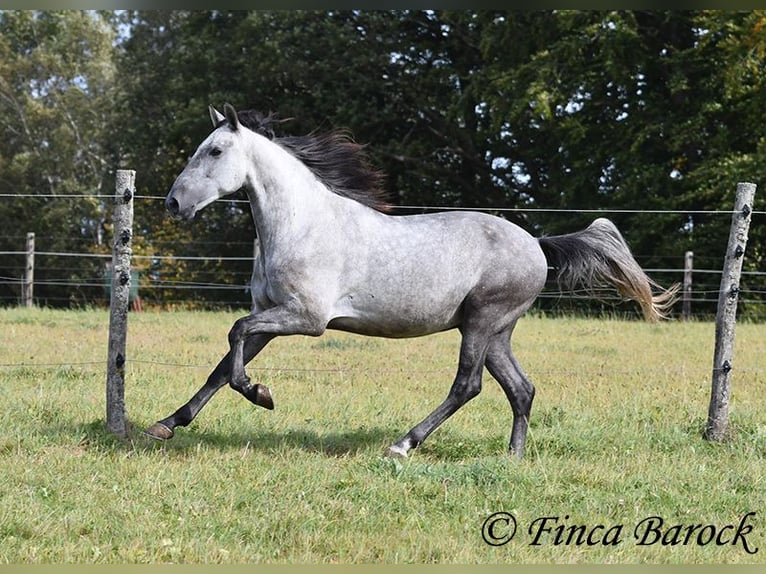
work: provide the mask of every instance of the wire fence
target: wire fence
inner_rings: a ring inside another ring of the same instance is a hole
[[[275,367],[261,367],[251,364],[247,366],[248,372],[266,375],[295,374],[356,375],[405,375],[410,376],[436,374],[454,375],[455,369],[454,365],[446,365],[442,367],[420,368],[409,363],[400,367],[386,369],[363,367],[323,367],[305,368],[283,366]],[[609,376],[622,375],[638,375],[664,377],[675,375],[706,377],[710,375],[711,369],[708,365],[702,364],[692,365],[684,364],[675,368],[664,365],[660,368],[646,365],[633,365],[624,369],[609,368]],[[0,369],[11,372],[15,369],[48,371],[64,368],[76,368],[81,371],[89,369],[102,372],[104,368],[104,360],[95,359],[90,361],[0,363]],[[131,358],[126,365],[130,370],[145,367],[174,370],[181,369],[208,372],[213,368],[214,364],[172,362]],[[579,365],[576,370],[563,368],[549,369],[526,369],[527,374],[534,378],[542,376],[565,376],[574,374],[585,375],[589,373],[596,375],[603,374],[603,367],[595,367],[589,370]],[[763,374],[763,369],[755,367],[738,367],[737,372],[743,374]]]
[[[159,251],[150,254],[140,253],[131,257],[139,270],[137,285],[139,296],[163,307],[190,306],[188,292],[205,293],[204,307],[246,308],[250,306],[249,284],[254,245],[247,241],[189,241],[184,244],[186,249],[223,248],[238,255],[207,256],[171,253],[179,247],[172,241],[153,240],[150,244]],[[36,238],[39,249],[34,251],[36,300],[39,304],[59,306],[76,305],[108,305],[110,281],[107,268],[112,258],[110,245],[95,246],[92,239],[72,232],[68,235],[40,236]],[[538,309],[550,314],[591,313],[623,314],[627,308],[616,293],[606,290],[596,293],[603,302],[594,307],[592,291],[561,292],[551,281],[539,297]],[[22,249],[27,234],[0,234],[0,245],[20,247],[0,250],[0,306],[18,305],[24,280],[26,251]],[[459,209],[492,213],[534,212],[606,215],[618,213],[625,214],[702,215],[731,218],[732,210],[683,210],[579,209],[515,208],[500,207],[468,208],[404,205],[396,207],[399,212],[449,211]],[[714,267],[720,263],[723,254],[707,256],[695,253],[694,286],[691,301],[693,317],[712,318],[719,295],[722,270]],[[739,300],[743,306],[757,309],[756,315],[766,315],[766,271],[744,271]],[[682,282],[684,253],[652,257],[668,264],[661,267],[645,268],[646,272],[665,284]],[[253,372],[324,372],[330,374],[387,374],[404,372],[404,369],[377,370],[351,367],[304,369],[285,367],[254,367]],[[91,361],[56,363],[0,363],[1,369],[59,369],[63,367],[75,367],[79,369],[103,369],[105,361],[98,359]],[[209,364],[170,362],[131,358],[130,368],[211,369]],[[0,198],[27,198],[112,201],[112,196],[76,195],[32,195],[0,194]],[[168,272],[168,267],[186,265],[185,272],[194,277],[193,281],[183,279],[176,271]],[[418,370],[406,369],[408,373],[453,371],[454,367]],[[139,195],[134,199],[145,201],[164,201],[164,197]],[[569,374],[567,370],[546,370],[529,374]],[[220,201],[225,204],[247,204],[246,200],[231,199]],[[73,261],[79,262],[78,274],[72,275]],[[700,375],[709,373],[709,367],[700,366]],[[47,251],[46,245],[67,246]],[[765,215],[763,211],[754,211],[753,215]],[[96,247],[104,252],[93,252]]]
[[[135,295],[150,304],[162,306],[194,306],[188,295],[192,291],[202,295],[196,305],[207,307],[250,307],[249,285],[254,244],[241,241],[192,241],[185,244],[185,248],[210,250],[219,247],[234,255],[210,256],[172,253],[178,246],[171,241],[151,241],[152,247],[159,250],[165,248],[171,253],[133,254],[138,285]],[[101,244],[96,250],[92,239],[71,233],[67,236],[36,237],[35,264],[35,299],[40,305],[108,305],[110,279],[108,268],[112,256],[108,245]],[[592,291],[562,292],[550,281],[539,298],[538,307],[550,313],[587,312],[620,313],[622,299],[612,291],[599,292],[600,304],[593,303]],[[402,213],[435,211],[466,210],[494,213],[530,212],[543,213],[608,215],[617,213],[626,214],[702,215],[731,218],[732,210],[666,210],[522,208],[500,207],[469,208],[403,205],[395,208]],[[20,302],[28,251],[22,250],[26,235],[2,234],[0,245],[20,248],[0,250],[0,306],[16,305]],[[694,284],[690,300],[693,316],[711,317],[719,295],[721,270],[713,267],[720,264],[723,254],[708,256],[695,254]],[[766,271],[748,270],[742,272],[743,280],[739,301],[745,309],[756,309],[756,315],[766,314]],[[646,267],[647,273],[665,285],[682,282],[684,253],[663,256],[653,255],[652,260],[668,262],[663,267]],[[68,195],[0,194],[0,198],[90,200],[108,203],[113,197],[88,194]],[[137,195],[134,199],[144,201],[165,201],[161,196]],[[222,204],[247,204],[245,199],[224,199]],[[45,250],[49,244],[66,245],[67,249]],[[77,273],[73,273],[73,261],[77,262]],[[765,215],[764,211],[754,211],[753,215]]]
[[[109,303],[109,276],[104,270],[112,255],[83,252],[61,252],[35,251],[35,289],[49,287],[69,288],[71,296],[39,295],[35,298],[43,304],[64,301],[100,304]],[[158,254],[154,255],[133,255],[135,262],[151,262],[154,268],[138,275],[139,283],[138,291],[146,299],[154,300],[153,291],[188,291],[236,294],[240,295],[219,300],[206,296],[204,304],[212,306],[249,306],[249,289],[250,271],[228,269],[226,282],[213,280],[220,273],[216,270],[189,270],[198,278],[194,281],[162,278],[162,264],[166,262],[214,262],[218,264],[236,262],[250,265],[253,256],[227,257],[212,257]],[[694,286],[691,304],[716,304],[718,299],[721,269],[694,268]],[[12,267],[4,266],[0,284],[9,288],[4,295],[0,295],[0,304],[10,305],[19,303],[23,279],[25,251],[0,251],[0,255],[16,256],[21,264]],[[747,305],[763,305],[766,292],[766,271],[745,271],[741,274],[747,283],[740,291],[740,303]],[[585,290],[560,292],[556,283],[550,282],[540,296],[542,300],[566,301],[591,300],[594,292]],[[100,271],[94,267],[92,276],[71,277],[67,275],[71,270],[70,266],[49,262],[68,258],[98,260],[104,268]],[[650,277],[668,277],[668,284],[682,281],[684,267],[645,268]],[[623,300],[610,289],[594,293],[603,301],[617,305]],[[183,298],[175,299],[166,297],[157,302],[164,304],[192,303]],[[207,276],[211,277],[209,281],[202,280]]]

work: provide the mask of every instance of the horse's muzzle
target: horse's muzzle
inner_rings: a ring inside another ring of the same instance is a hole
[[[175,218],[179,217],[180,206],[177,200],[171,196],[167,196],[165,203],[166,210]]]

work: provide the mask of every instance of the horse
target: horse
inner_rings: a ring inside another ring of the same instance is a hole
[[[404,457],[481,390],[484,366],[500,385],[510,403],[512,418],[509,454],[522,459],[535,389],[512,352],[511,337],[517,322],[542,292],[551,267],[562,287],[585,286],[594,297],[605,284],[639,304],[647,321],[656,321],[667,316],[676,297],[677,286],[664,290],[643,272],[615,224],[600,217],[583,230],[564,235],[535,238],[519,226],[495,215],[465,210],[403,215],[394,214],[382,185],[382,174],[372,167],[364,148],[343,131],[284,137],[275,136],[276,117],[249,110],[238,111],[227,102],[221,112],[209,106],[213,130],[199,146],[173,184],[165,200],[165,208],[175,219],[190,220],[210,203],[244,189],[248,198],[259,242],[252,278],[252,307],[250,313],[235,321],[228,334],[229,349],[196,394],[175,412],[143,431],[150,437],[163,440],[172,438],[176,427],[188,425],[218,390],[227,384],[257,406],[275,408],[269,387],[251,381],[244,369],[275,337],[293,335],[321,336],[328,329],[375,337],[410,338],[458,328],[461,338],[457,371],[445,400],[385,451],[388,456]]]

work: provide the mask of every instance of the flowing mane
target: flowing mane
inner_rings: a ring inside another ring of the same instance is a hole
[[[274,113],[266,115],[254,110],[244,110],[237,113],[241,124],[280,145],[305,164],[326,187],[336,194],[352,199],[381,212],[389,212],[392,208],[389,195],[383,188],[383,174],[371,166],[364,151],[365,146],[354,141],[348,132],[338,130],[325,133],[312,133],[301,136],[287,136],[277,137],[274,130],[275,126],[287,120],[280,120]]]

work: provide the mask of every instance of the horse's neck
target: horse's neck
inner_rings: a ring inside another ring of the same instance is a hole
[[[260,136],[256,136],[256,145],[252,157],[254,169],[253,183],[247,191],[254,221],[261,243],[262,249],[269,250],[277,243],[288,243],[304,238],[309,230],[322,224],[323,214],[327,213],[333,194],[317,181],[313,175],[300,161],[276,144]]]

